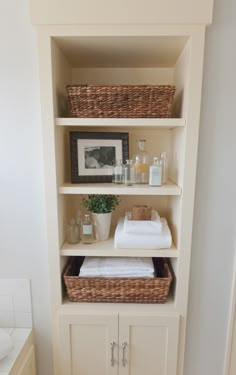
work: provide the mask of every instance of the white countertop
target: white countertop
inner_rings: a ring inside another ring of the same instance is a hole
[[[8,356],[1,360],[0,361],[0,375],[8,375],[12,368],[19,355],[25,344],[33,329],[29,328],[4,328],[11,336],[13,341],[14,347],[14,349],[10,352]]]

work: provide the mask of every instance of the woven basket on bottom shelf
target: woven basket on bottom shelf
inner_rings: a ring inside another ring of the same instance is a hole
[[[171,117],[173,98],[175,91],[175,87],[170,85],[128,85],[106,86],[82,85],[66,85],[70,112],[73,117],[88,118],[166,118]]]
[[[107,278],[103,277],[97,278],[82,277],[78,276],[84,257],[76,257],[69,261],[64,274],[64,280],[69,300],[73,302],[114,302],[137,303],[165,303],[168,295],[172,277],[167,261],[162,258],[152,258],[157,276],[153,278]]]

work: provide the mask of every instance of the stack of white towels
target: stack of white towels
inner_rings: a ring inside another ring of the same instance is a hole
[[[125,248],[130,249],[134,248],[139,249],[153,249],[170,248],[172,244],[172,238],[170,230],[168,226],[167,220],[164,218],[160,218],[159,214],[154,210],[152,210],[152,215],[151,220],[147,221],[141,221],[131,220],[131,213],[129,212],[126,213],[125,217],[120,219],[116,228],[114,240],[114,244],[115,248]]]
[[[152,278],[155,276],[155,272],[153,263],[152,258],[142,258],[134,257],[130,258],[116,257],[85,257],[84,261],[80,269],[79,276],[84,277],[139,277]]]

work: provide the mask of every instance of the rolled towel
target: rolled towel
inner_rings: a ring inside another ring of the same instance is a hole
[[[141,258],[107,257],[85,257],[85,258],[80,270],[79,276],[86,277],[154,277],[154,268],[152,258]]]
[[[141,234],[139,233],[146,234],[160,234],[162,230],[162,223],[159,215],[156,210],[152,210],[152,215],[151,220],[144,221],[132,220],[131,219],[131,212],[127,212],[125,216],[124,223],[124,233]]]
[[[13,343],[11,337],[5,330],[0,328],[0,360],[4,358],[10,353],[14,346],[13,347]]]
[[[114,248],[141,249],[155,249],[170,248],[172,244],[172,238],[171,233],[165,218],[161,218],[162,226],[162,230],[160,234],[133,234],[124,232],[124,218],[121,218],[119,221],[115,231],[114,244]]]

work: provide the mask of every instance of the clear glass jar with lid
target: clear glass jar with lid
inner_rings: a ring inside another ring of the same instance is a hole
[[[144,139],[138,139],[137,142],[137,152],[134,157],[135,178],[135,183],[140,184],[148,184],[149,180],[149,170],[150,158],[145,148],[146,146],[146,140]]]

